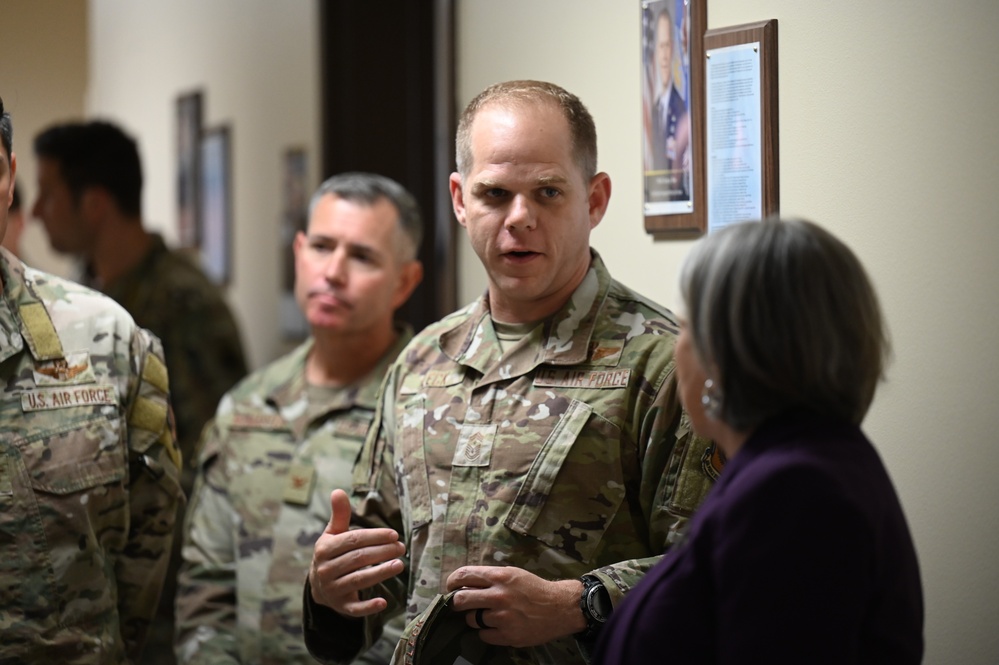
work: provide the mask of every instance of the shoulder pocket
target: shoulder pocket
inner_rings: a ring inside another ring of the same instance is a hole
[[[67,494],[123,480],[126,474],[125,455],[120,436],[120,420],[116,417],[95,416],[81,421],[73,421],[28,437],[21,447],[22,457],[30,484],[35,490],[56,494]]]

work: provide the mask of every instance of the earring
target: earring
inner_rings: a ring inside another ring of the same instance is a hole
[[[717,387],[713,380],[709,378],[705,380],[703,390],[702,388],[701,402],[707,416],[715,420],[719,419],[722,403],[722,396],[720,388]]]

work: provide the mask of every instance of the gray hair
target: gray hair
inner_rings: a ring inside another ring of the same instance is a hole
[[[382,175],[364,172],[346,172],[331,177],[322,183],[310,199],[309,214],[310,218],[319,200],[324,196],[333,195],[351,202],[368,206],[372,206],[384,198],[394,206],[398,214],[398,223],[404,239],[404,247],[400,247],[400,257],[404,260],[414,260],[417,256],[423,233],[423,225],[419,206],[414,196],[399,183]]]
[[[692,249],[681,269],[680,288],[693,343],[707,372],[721,389],[720,419],[738,431],[750,431],[765,420],[788,409],[803,408],[859,424],[865,416],[890,356],[890,341],[877,296],[861,263],[848,247],[829,232],[809,221],[769,219],[730,226],[701,239]]]
[[[560,111],[568,124],[572,141],[573,155],[584,177],[587,182],[597,173],[597,142],[595,124],[589,111],[577,96],[552,83],[529,80],[515,80],[493,84],[478,94],[465,108],[459,120],[456,136],[456,163],[458,172],[464,177],[468,175],[473,163],[471,151],[471,126],[479,111],[491,104],[519,107],[534,105],[551,104]]]

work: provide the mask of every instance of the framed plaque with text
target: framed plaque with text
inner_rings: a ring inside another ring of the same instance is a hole
[[[777,48],[777,20],[760,22],[706,31],[705,37],[705,124],[707,200],[707,224],[709,232],[739,221],[756,220],[777,213],[779,209]]]

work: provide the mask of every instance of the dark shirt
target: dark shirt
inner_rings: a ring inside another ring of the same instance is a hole
[[[899,501],[879,456],[858,427],[799,413],[778,418],[760,427],[728,463],[711,493],[691,521],[688,538],[675,546],[621,603],[604,629],[593,662],[605,665],[668,662],[679,665],[693,663],[871,663],[901,665],[921,662],[923,650],[923,599],[915,550]]]
[[[168,249],[159,235],[153,234],[153,243],[147,255],[134,269],[108,284],[95,286],[121,304],[141,326],[150,330],[162,340],[171,387],[171,402],[176,420],[177,435],[186,469],[185,490],[189,492],[196,455],[194,450],[204,425],[212,416],[222,395],[247,374],[247,363],[235,320],[219,289],[190,258],[178,251]]]

